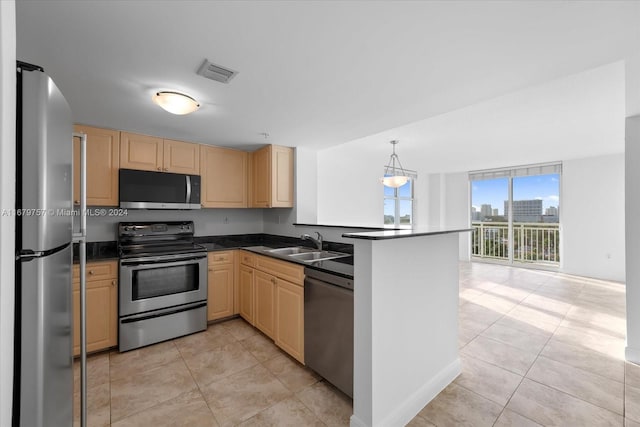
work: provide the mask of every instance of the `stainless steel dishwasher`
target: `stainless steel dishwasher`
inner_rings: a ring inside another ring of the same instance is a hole
[[[316,270],[308,268],[305,271],[304,294],[304,310],[305,364],[350,397],[353,397],[353,325],[354,319],[353,296],[353,280]]]

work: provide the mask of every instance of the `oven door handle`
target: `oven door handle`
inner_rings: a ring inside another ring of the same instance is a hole
[[[198,303],[190,304],[182,306],[161,310],[150,313],[146,313],[138,315],[130,316],[126,318],[121,318],[120,323],[126,324],[127,323],[132,323],[151,319],[168,315],[175,314],[208,306],[207,305],[207,302],[200,302]]]
[[[176,264],[196,260],[206,259],[208,255],[204,254],[199,255],[192,255],[188,256],[182,255],[173,255],[158,257],[145,257],[125,259],[120,259],[121,266],[132,266],[147,265],[170,264]]]

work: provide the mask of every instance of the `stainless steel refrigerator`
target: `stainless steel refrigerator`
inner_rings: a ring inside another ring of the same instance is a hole
[[[16,309],[13,425],[26,427],[55,426],[72,426],[73,418],[72,293],[72,211],[73,177],[72,170],[73,148],[72,142],[73,128],[72,115],[69,105],[50,77],[39,67],[18,62],[17,110],[16,231]]]

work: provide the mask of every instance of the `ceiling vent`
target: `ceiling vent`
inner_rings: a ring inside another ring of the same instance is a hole
[[[207,78],[213,80],[224,83],[227,83],[234,77],[239,73],[234,71],[212,63],[206,59],[198,69],[197,74]]]

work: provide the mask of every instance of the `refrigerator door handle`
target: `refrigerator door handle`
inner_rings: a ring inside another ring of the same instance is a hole
[[[73,136],[80,138],[80,220],[79,233],[75,234],[73,240],[79,244],[80,301],[80,347],[81,353],[80,380],[80,413],[81,417],[80,422],[81,427],[87,427],[87,399],[86,332],[86,239],[87,235],[86,218],[87,201],[86,198],[86,147],[87,137],[85,133],[74,133]],[[73,210],[73,201],[71,207]]]

